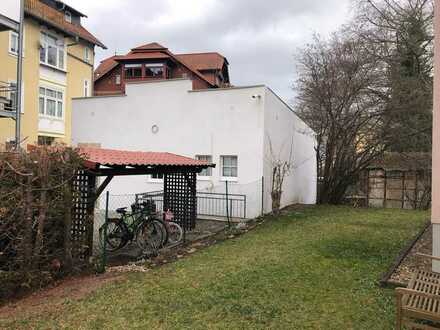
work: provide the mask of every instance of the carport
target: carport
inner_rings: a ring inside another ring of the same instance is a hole
[[[74,189],[78,194],[77,202],[75,202],[72,223],[72,239],[83,241],[88,246],[92,246],[93,236],[93,218],[95,203],[114,177],[121,176],[163,174],[164,178],[164,199],[163,206],[164,210],[170,209],[174,214],[174,219],[187,231],[193,230],[196,224],[197,210],[196,184],[197,180],[197,174],[209,167],[215,167],[215,165],[187,157],[165,152],[145,152],[116,150],[86,147],[80,147],[79,152],[85,157],[85,167],[77,176],[74,181]],[[100,177],[105,179],[97,186],[97,182]]]

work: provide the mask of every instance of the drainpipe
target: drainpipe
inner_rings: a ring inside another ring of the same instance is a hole
[[[20,150],[21,138],[21,119],[22,97],[23,71],[23,57],[24,35],[24,0],[20,0],[20,15],[19,34],[19,38],[17,66],[17,82],[16,86],[17,90],[16,97],[16,117],[15,140],[15,146],[16,150]]]

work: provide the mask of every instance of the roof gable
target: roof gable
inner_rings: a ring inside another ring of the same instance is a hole
[[[63,13],[47,5],[40,1],[33,1],[25,0],[25,13],[30,16],[45,23],[54,27],[55,28],[65,32],[67,34],[75,37],[77,36],[82,39],[100,47],[104,49],[108,48],[87,30],[83,26],[70,23],[65,20]]]
[[[117,56],[116,55],[109,58],[102,60],[99,65],[96,69],[94,73],[95,78],[95,82],[97,80],[108,73],[119,64],[116,60]]]
[[[156,42],[152,42],[132,49],[132,51],[146,51],[151,50],[156,51],[161,50],[165,50],[169,49],[165,47]]]
[[[209,84],[209,86],[215,87],[216,85],[203,75],[199,70],[177,56],[161,45],[155,42],[151,43],[134,48],[127,55],[121,56],[114,56],[105,60],[101,62],[100,66],[96,69],[95,74],[95,82],[100,79],[117,66],[119,61],[141,59],[156,59],[169,58],[180,64],[190,71],[196,76],[202,80]]]

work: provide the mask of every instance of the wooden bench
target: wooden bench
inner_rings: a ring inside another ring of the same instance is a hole
[[[440,328],[435,326],[421,323],[417,323],[417,321],[430,321],[434,323],[440,324],[440,274],[428,271],[421,270],[416,272],[410,281],[407,288],[396,288],[396,294],[397,304],[396,308],[397,314],[396,329],[401,330],[403,326],[407,326],[411,329],[416,330],[439,330]],[[440,261],[440,258],[421,254],[417,256],[427,257],[433,260]]]

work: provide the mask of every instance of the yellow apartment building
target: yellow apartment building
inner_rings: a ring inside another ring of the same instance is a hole
[[[23,91],[21,119],[21,136],[22,146],[29,144],[50,144],[54,142],[71,143],[71,114],[73,97],[85,97],[93,95],[93,78],[95,50],[96,46],[106,48],[103,44],[81,25],[81,21],[86,15],[58,0],[25,0],[25,8],[23,60]],[[12,30],[0,32],[0,102],[0,131],[0,145],[15,142],[15,121],[13,113],[15,113],[18,46],[18,34]]]

